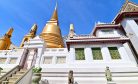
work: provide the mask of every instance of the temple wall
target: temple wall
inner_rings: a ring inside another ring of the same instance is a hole
[[[5,68],[12,68],[20,64],[21,59],[23,55],[24,49],[15,49],[11,50],[1,50],[0,53],[0,67]]]
[[[124,67],[127,67],[129,64],[130,66],[136,66],[136,61],[133,54],[131,53],[130,49],[128,49],[128,45],[123,45],[123,44],[102,44],[102,45],[72,45],[70,51],[71,53],[70,54],[71,57],[72,57],[72,61],[69,62],[73,64],[75,63],[75,64],[78,64],[78,66],[80,66],[80,67],[87,67],[88,66],[88,67],[95,67],[91,65],[95,65],[96,64],[96,67],[105,67],[105,66],[118,67],[119,64],[120,67],[124,66]],[[102,56],[103,56],[103,60],[93,60],[92,53],[91,49],[92,47],[100,47],[101,48]],[[113,59],[112,60],[108,49],[108,47],[117,47],[121,57],[121,59],[113,60]],[[85,56],[86,59],[85,60],[75,60],[75,48],[84,48]],[[83,64],[87,64],[87,66],[83,66]],[[80,65],[79,64],[82,64],[82,66]],[[127,49],[127,50],[126,49]],[[89,65],[90,64],[90,65]]]
[[[130,66],[132,67],[136,67],[137,65],[136,61],[134,57],[135,57],[130,49],[129,45],[126,43],[124,44],[108,44],[92,45],[77,45],[79,44],[71,45],[70,47],[70,51],[67,50],[67,48],[48,48],[45,50],[43,55],[41,56],[41,60],[39,62],[40,64],[39,65],[44,68],[77,68],[75,67],[80,68],[94,68],[98,67],[101,68],[99,67],[105,68],[106,66],[113,67],[126,67]],[[94,47],[99,47],[101,48],[101,52],[102,54],[103,60],[94,60],[93,58],[91,48]],[[109,52],[108,47],[117,47],[118,50],[121,57],[121,59],[112,59]],[[76,60],[75,57],[75,48],[84,48],[85,60]],[[58,63],[58,57],[62,57],[65,58],[61,60],[60,59],[61,63]],[[59,50],[61,49],[62,51]]]
[[[138,55],[138,26],[136,22],[135,23],[134,19],[131,19],[127,18],[129,19],[124,19],[121,23],[127,35],[130,39],[130,40],[132,43]]]

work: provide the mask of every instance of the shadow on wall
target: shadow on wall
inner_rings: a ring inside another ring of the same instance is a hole
[[[78,84],[76,81],[74,84]]]
[[[41,80],[40,84],[49,84],[48,80],[46,79],[42,80]]]
[[[40,84],[49,84],[48,80],[46,79],[42,80],[41,80]],[[78,84],[76,81],[74,84]]]

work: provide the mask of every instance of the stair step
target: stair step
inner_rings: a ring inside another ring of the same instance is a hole
[[[26,72],[18,71],[20,72],[16,72],[16,74],[24,74]]]
[[[17,77],[18,78],[22,76],[24,74],[13,74],[12,77]]]
[[[2,84],[8,84],[10,82],[6,81],[2,81]]]
[[[8,81],[8,84],[15,84],[16,81],[26,72],[27,72],[27,69],[21,69],[15,73],[13,73],[11,77],[8,77],[8,80],[3,81],[3,84],[6,84]],[[10,69],[6,69],[6,68],[2,70],[0,76],[0,77],[7,73],[9,70],[12,70]]]
[[[15,84],[15,82],[13,80],[12,82],[8,82],[8,84]]]
[[[9,77],[9,82],[13,82],[19,79],[16,77]]]
[[[4,68],[4,69],[0,71],[3,73],[5,73],[11,70],[11,68]]]
[[[20,72],[26,72],[28,70],[26,69],[21,69]]]
[[[11,77],[8,77],[8,81],[5,80],[5,81],[2,82],[4,83],[8,82],[8,84],[15,84],[15,83],[23,74],[27,72],[27,69],[21,69],[15,73],[13,73]],[[4,72],[3,70],[1,74],[0,77],[6,73],[7,73],[7,70],[4,70]]]
[[[1,77],[5,74],[7,73],[1,73],[0,76]]]
[[[18,71],[14,74],[12,74],[12,77],[9,77],[9,83],[7,84],[14,84],[14,82],[15,82],[28,70],[26,69],[20,69],[22,70]]]
[[[1,73],[0,75],[3,75],[7,73],[5,73]]]

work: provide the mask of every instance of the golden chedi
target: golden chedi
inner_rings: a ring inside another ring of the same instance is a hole
[[[10,39],[12,35],[13,29],[14,28],[10,28],[8,32],[2,37],[0,39],[0,50],[8,50],[11,44],[12,43]]]
[[[29,33],[25,36],[24,37],[20,45],[20,47],[23,47],[24,46],[24,42],[26,42],[30,41],[30,39],[34,38],[36,35],[37,30],[37,26],[38,25],[34,24],[31,29]]]
[[[51,17],[50,21],[48,21],[41,34],[41,38],[45,41],[47,49],[48,48],[63,48],[64,46],[64,45],[61,33],[58,23],[58,22],[57,7],[58,6],[56,6],[52,17]]]

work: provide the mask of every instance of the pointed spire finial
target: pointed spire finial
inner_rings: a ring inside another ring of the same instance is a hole
[[[6,36],[8,36],[10,38],[14,29],[12,28],[11,27],[5,35]]]
[[[129,0],[126,0],[126,2],[129,2]]]
[[[51,18],[51,20],[57,20],[58,22],[58,18],[57,7],[58,6],[56,1],[55,9]]]
[[[31,29],[29,33],[29,34],[33,34],[34,35],[33,38],[36,34],[37,30],[37,24],[34,24]]]
[[[37,24],[34,24],[31,29],[32,30],[37,30]]]
[[[55,10],[56,10],[58,6],[58,2],[56,0]]]
[[[70,30],[74,30],[74,25],[72,24],[70,24]]]
[[[73,38],[74,35],[76,35],[74,29],[74,25],[72,24],[70,24],[70,31],[68,36],[71,38]]]

